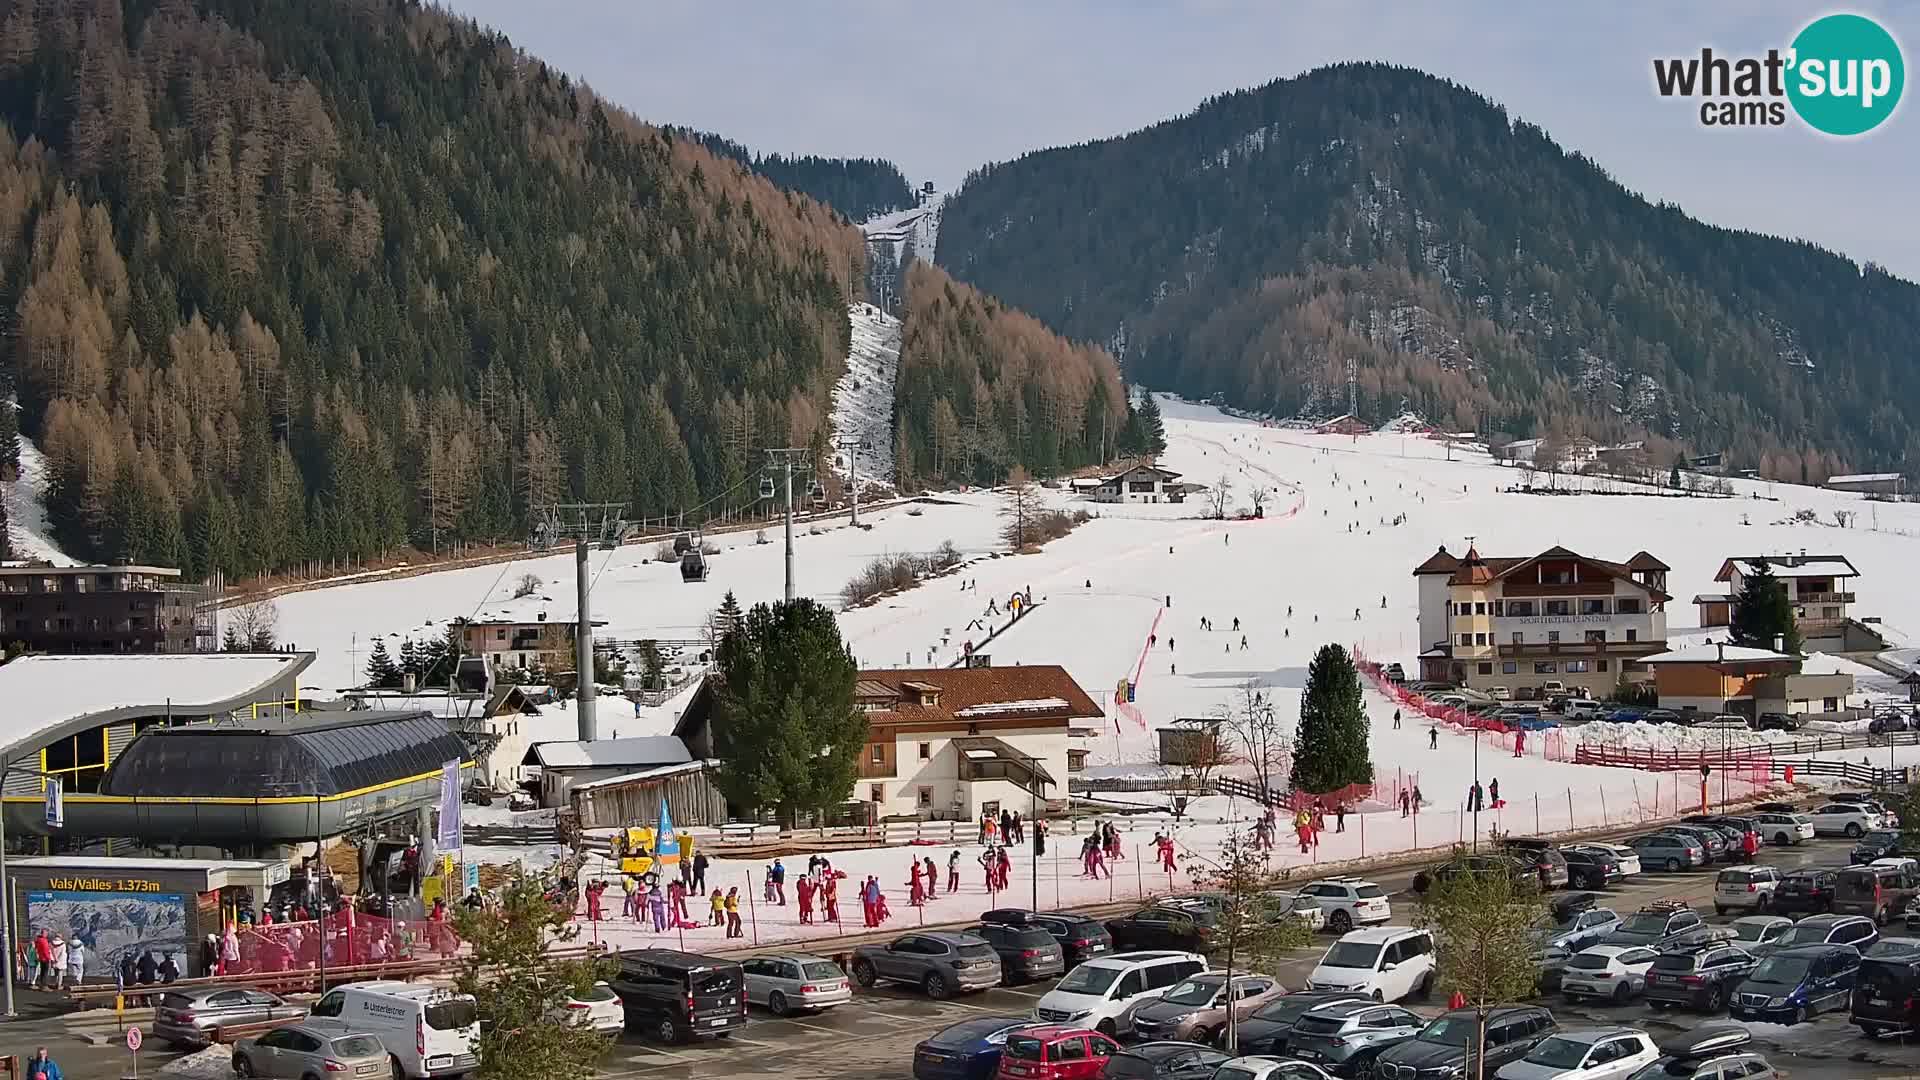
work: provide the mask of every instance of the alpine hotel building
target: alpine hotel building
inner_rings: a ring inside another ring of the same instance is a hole
[[[1454,557],[1443,547],[1412,571],[1418,582],[1421,679],[1485,689],[1500,686],[1516,691],[1553,681],[1603,697],[1612,691],[1631,664],[1666,650],[1667,565],[1643,550],[1622,564],[1591,558],[1557,546],[1533,556],[1484,558],[1471,545],[1463,557]]]

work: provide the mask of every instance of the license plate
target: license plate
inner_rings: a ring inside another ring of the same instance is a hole
[[[1293,1055],[1303,1060],[1314,1061],[1322,1060],[1322,1055],[1315,1051],[1295,1048]]]
[[[1090,947],[1089,951],[1094,952],[1102,952],[1107,950],[1108,946],[1101,944],[1103,945],[1095,945]]]
[[[426,1066],[430,1069],[443,1068],[451,1064],[452,1060],[450,1056],[429,1057],[426,1062]]]
[[[370,1063],[356,1066],[356,1075],[368,1075],[373,1074],[379,1071],[381,1067],[379,1063]]]
[[[1890,1003],[1888,999],[1876,997],[1869,997],[1867,1000],[1870,1005],[1879,1006],[1884,1006]]]
[[[938,1063],[945,1060],[945,1056],[941,1054],[929,1052],[923,1052],[922,1059],[932,1063]]]
[[[709,1021],[709,1027],[720,1027],[725,1026],[728,1022],[725,1018]]]

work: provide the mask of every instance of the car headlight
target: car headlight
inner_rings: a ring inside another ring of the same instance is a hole
[[[1091,1015],[1092,1009],[1076,1012],[1071,1014],[1068,1019],[1075,1021],[1083,1019]]]
[[[1767,1000],[1768,1007],[1773,1008],[1777,1008],[1784,1007],[1787,1003],[1787,997],[1774,997]]]

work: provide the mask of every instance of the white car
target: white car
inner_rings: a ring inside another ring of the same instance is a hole
[[[1626,878],[1639,875],[1643,869],[1639,852],[1634,848],[1624,845],[1593,841],[1589,841],[1581,845],[1602,849],[1613,854],[1619,862],[1621,875]]]
[[[1596,721],[1602,719],[1607,707],[1596,701],[1588,699],[1575,699],[1567,702],[1563,708],[1563,715],[1568,720]]]
[[[1856,840],[1867,832],[1884,827],[1884,814],[1866,804],[1852,803],[1828,803],[1816,808],[1811,814],[1817,835],[1842,835]]]
[[[1764,911],[1770,906],[1781,879],[1779,871],[1773,866],[1750,865],[1723,869],[1717,876],[1713,899],[1716,913],[1724,916],[1730,910]]]
[[[1340,877],[1321,880],[1307,885],[1300,890],[1302,894],[1315,897],[1325,915],[1325,926],[1336,933],[1344,934],[1358,925],[1385,923],[1392,918],[1392,909],[1385,890],[1375,883],[1354,877]]]
[[[626,1016],[623,1002],[606,981],[597,981],[587,992],[570,998],[565,1007],[567,1016],[577,1024],[590,1027],[602,1034],[618,1036],[626,1029]]]
[[[1765,841],[1781,846],[1796,845],[1815,837],[1816,831],[1813,816],[1802,813],[1762,813],[1754,816],[1758,832]]]
[[[1218,1065],[1210,1080],[1335,1080],[1334,1075],[1317,1065],[1299,1060],[1265,1056],[1245,1056],[1231,1059]]]
[[[1425,996],[1432,988],[1436,970],[1433,937],[1428,931],[1398,925],[1351,931],[1330,947],[1308,978],[1307,990],[1350,993],[1368,996],[1379,1002],[1395,1002],[1414,994]]]
[[[1920,861],[1910,857],[1893,856],[1873,860],[1869,865],[1875,867],[1885,867],[1902,871],[1912,874],[1920,874]]]
[[[1209,971],[1207,960],[1198,954],[1172,951],[1134,951],[1096,958],[1079,964],[1039,1000],[1034,1012],[1036,1021],[1048,1024],[1065,1024],[1092,1029],[1111,1038],[1117,1037],[1119,1016],[1139,1000],[1159,998],[1188,977]]]
[[[1649,1035],[1632,1027],[1563,1030],[1541,1041],[1524,1057],[1501,1068],[1496,1075],[1499,1080],[1621,1080],[1632,1075],[1661,1056]]]
[[[1586,998],[1623,1003],[1645,992],[1645,974],[1659,954],[1658,950],[1643,946],[1596,945],[1588,948],[1568,959],[1562,971],[1561,993],[1570,1001]]]

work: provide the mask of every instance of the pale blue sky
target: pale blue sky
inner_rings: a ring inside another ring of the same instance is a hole
[[[1806,20],[1835,9],[1878,17],[1904,44],[1910,82],[1920,58],[1920,0],[1866,0],[1843,9],[1774,0],[1689,5],[1622,1],[1582,5],[1460,0],[1445,4],[1320,0],[965,0],[937,5],[901,0],[640,0],[444,0],[451,8],[505,31],[520,47],[576,75],[644,119],[716,131],[757,151],[890,158],[916,183],[929,178],[949,190],[973,167],[1035,149],[1118,134],[1188,111],[1212,93],[1256,85],[1334,61],[1379,60],[1416,67],[1467,85],[1548,130],[1563,146],[1588,154],[1629,187],[1715,223],[1804,238],[1920,281],[1920,105],[1909,99],[1876,133],[1849,141],[1824,138],[1804,128],[1712,130],[1700,126],[1694,104],[1659,99],[1652,89],[1651,58],[1695,54],[1706,44],[1727,55],[1784,47]]]

